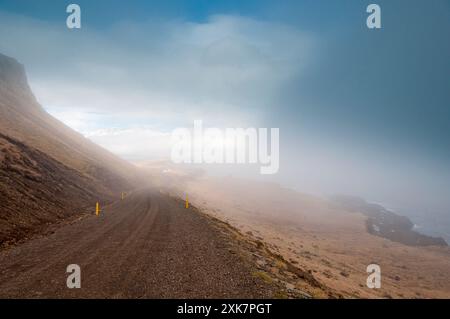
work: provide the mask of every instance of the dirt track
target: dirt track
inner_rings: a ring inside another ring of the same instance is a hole
[[[184,202],[173,199],[156,191],[143,190],[133,193],[123,200],[106,207],[99,217],[92,215],[59,229],[48,237],[38,238],[6,251],[0,252],[0,298],[231,298],[235,297],[248,298],[270,297],[262,281],[252,277],[250,267],[228,248],[231,244],[209,219],[194,210],[184,208]],[[67,276],[66,267],[70,264],[78,264],[81,268],[81,289],[68,289],[66,285]]]

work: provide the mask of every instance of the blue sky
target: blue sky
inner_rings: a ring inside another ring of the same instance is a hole
[[[132,0],[126,5],[121,0],[98,0],[94,1],[80,0],[75,2],[85,9],[89,19],[87,24],[97,27],[103,27],[121,20],[143,21],[154,18],[178,18],[191,21],[202,22],[206,21],[209,16],[216,14],[223,14],[242,15],[270,19],[286,19],[295,24],[302,23],[317,26],[323,24],[318,21],[323,18],[324,23],[339,17],[345,8],[354,7],[349,1],[299,1],[287,0],[280,3],[269,0],[251,0],[241,1],[237,0],[219,1],[204,0],[200,1],[186,0],[157,1],[153,0]],[[1,0],[3,10],[36,17],[54,22],[65,21],[66,16],[64,12],[65,7],[73,2],[45,0],[38,1],[22,0]],[[368,2],[362,1],[357,6],[366,7]],[[351,15],[351,12],[345,12],[346,16]]]
[[[251,126],[280,128],[282,148],[280,174],[272,178],[285,185],[313,193],[351,193],[407,210],[450,211],[450,201],[447,194],[450,185],[450,3],[444,0],[338,1],[102,1],[76,1],[82,8],[82,30],[76,31],[65,29],[65,1],[45,1],[0,0],[0,52],[14,56],[26,66],[33,89],[44,107],[71,126],[124,157],[135,159],[162,153],[165,136],[174,127],[192,125],[192,120],[201,118],[212,126],[225,127]],[[365,7],[373,1],[382,7],[382,30],[367,30]],[[160,139],[160,150],[130,142]],[[148,153],[133,153],[136,148]]]

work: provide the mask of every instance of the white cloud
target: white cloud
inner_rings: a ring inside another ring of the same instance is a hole
[[[278,91],[300,72],[311,57],[314,44],[312,36],[278,23],[263,22],[239,16],[212,16],[206,23],[193,23],[178,21],[155,24],[149,23],[137,25],[123,22],[106,31],[95,31],[84,29],[74,32],[66,29],[64,24],[52,25],[23,17],[13,16],[0,12],[0,51],[13,55],[25,64],[29,72],[32,86],[39,100],[46,108],[73,109],[129,116],[132,112],[148,119],[150,124],[162,121],[191,123],[195,119],[202,119],[212,126],[255,126],[268,110],[277,106],[272,104]]]
[[[93,130],[95,131],[84,132],[85,136],[94,142],[108,149],[122,157],[129,160],[152,160],[169,159],[170,153],[171,137],[171,133],[167,133],[144,127],[131,127],[133,128],[121,129],[113,128]]]

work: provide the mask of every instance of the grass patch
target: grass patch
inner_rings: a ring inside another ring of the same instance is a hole
[[[289,297],[286,292],[282,291],[278,291],[273,295],[274,299],[288,299]]]
[[[254,277],[259,278],[263,280],[267,283],[273,283],[273,279],[265,272],[261,271],[257,271],[253,273],[253,275]]]

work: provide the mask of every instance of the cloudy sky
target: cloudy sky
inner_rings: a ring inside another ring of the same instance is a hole
[[[415,210],[432,214],[450,211],[450,76],[450,4],[447,0],[419,1],[376,1],[382,7],[382,30],[369,30],[366,26],[366,6],[374,1],[269,1],[263,0],[233,1],[74,1],[82,8],[82,30],[69,30],[66,26],[66,1],[0,0],[0,52],[14,57],[25,65],[33,91],[46,110],[87,137],[125,158],[132,160],[167,158],[171,130],[178,127],[191,127],[197,118],[209,127],[280,127],[281,149],[279,174],[262,178],[253,167],[243,169],[247,177],[270,179],[302,191],[321,194],[345,193],[359,195],[403,211]]]

